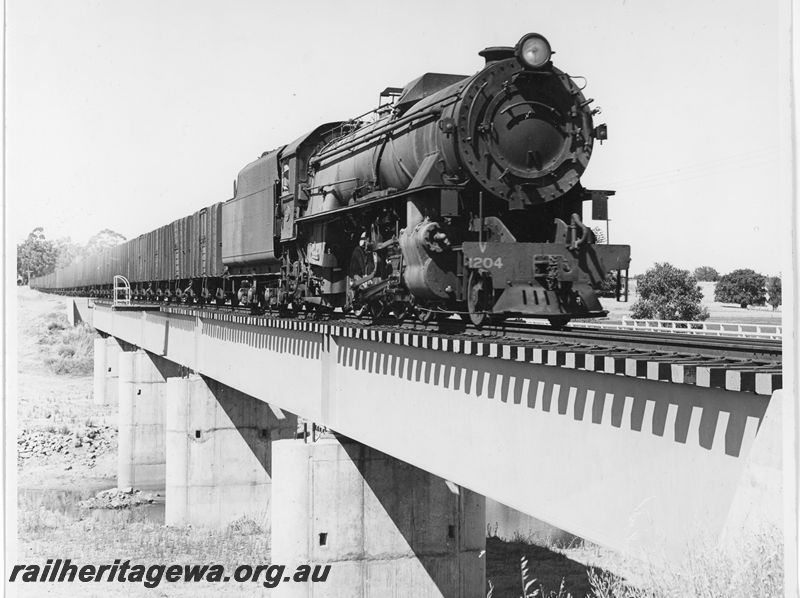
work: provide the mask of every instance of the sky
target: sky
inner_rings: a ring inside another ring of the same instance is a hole
[[[81,243],[105,227],[132,237],[231,196],[237,171],[265,151],[286,144],[323,122],[346,119],[376,107],[380,90],[405,84],[425,72],[473,74],[484,64],[477,52],[490,45],[514,45],[523,34],[535,30],[550,39],[557,68],[588,80],[584,93],[603,109],[595,122],[608,124],[609,140],[596,147],[583,180],[584,187],[617,190],[609,205],[611,242],[632,245],[632,274],[664,260],[687,269],[710,264],[722,273],[744,266],[775,275],[787,264],[789,200],[780,184],[780,165],[789,163],[785,142],[788,126],[781,114],[790,99],[778,68],[786,50],[780,47],[778,2],[731,0],[662,1],[658,0],[478,1],[324,1],[6,0],[6,188],[8,241],[19,242],[40,225],[49,239],[68,236]]]

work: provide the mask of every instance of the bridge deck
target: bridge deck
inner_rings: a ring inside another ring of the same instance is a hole
[[[116,311],[97,304],[92,323],[99,330],[150,351],[254,397],[328,427],[383,452],[575,534],[624,551],[681,551],[695,536],[717,537],[723,529],[753,441],[768,427],[761,424],[780,407],[779,392],[770,398],[780,373],[757,373],[748,383],[730,384],[731,377],[713,373],[724,365],[654,361],[629,350],[568,350],[555,344],[541,347],[493,339],[468,341],[421,333],[379,331],[322,322],[300,322],[172,307],[156,312]]]

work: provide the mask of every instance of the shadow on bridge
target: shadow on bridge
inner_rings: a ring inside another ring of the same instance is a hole
[[[336,438],[355,464],[374,497],[391,520],[413,554],[442,593],[446,595],[466,579],[462,567],[475,567],[473,559],[486,558],[486,580],[492,582],[494,597],[521,596],[521,580],[520,557],[525,556],[528,561],[529,579],[537,579],[533,589],[542,587],[544,597],[558,591],[563,579],[565,591],[576,597],[588,595],[591,589],[587,573],[587,566],[551,549],[524,541],[506,540],[493,536],[486,539],[486,554],[478,557],[476,541],[482,546],[486,527],[469,529],[464,512],[459,512],[457,500],[451,500],[454,494],[442,478],[435,478],[411,465],[399,463],[392,477],[385,476],[386,469],[377,463],[389,457],[340,435]],[[471,493],[462,488],[460,501],[468,501]],[[461,556],[456,561],[448,557],[455,552]],[[364,508],[369,509],[369,502],[365,496]],[[382,544],[373,538],[370,544]],[[595,569],[598,574],[604,571]]]
[[[618,375],[601,374],[574,369],[533,364],[502,359],[464,355],[382,343],[367,343],[350,339],[339,339],[337,359],[340,365],[373,374],[422,383],[462,393],[466,401],[475,398],[498,401],[498,409],[504,404],[526,405],[529,409],[556,414],[577,421],[586,421],[671,439],[680,444],[695,442],[704,449],[719,449],[723,441],[725,454],[736,457],[742,449],[748,419],[754,417],[760,427],[770,398],[744,393],[732,393],[722,390],[647,380]]]
[[[296,436],[297,424],[295,415],[272,407],[268,404],[243,393],[208,377],[202,376],[210,392],[230,423],[217,416],[212,427],[202,432],[227,430],[232,434],[239,434],[258,464],[255,466],[272,478],[272,441],[280,439],[292,438]],[[208,437],[206,433],[201,433],[200,438]],[[225,454],[219,454],[220,458],[225,459]],[[239,442],[230,446],[239,446]]]
[[[241,345],[257,349],[261,349],[280,354],[289,354],[310,359],[319,359],[322,348],[321,335],[305,332],[284,330],[276,328],[256,327],[227,322],[212,322],[203,323],[203,334],[213,339],[237,345]]]
[[[370,492],[365,492],[363,508],[366,513],[382,507],[403,539],[387,529],[381,530],[379,539],[368,524],[363,531],[364,557],[372,559],[382,558],[375,551],[376,545],[393,558],[398,559],[403,552],[416,558],[442,595],[475,595],[464,587],[473,580],[482,563],[475,563],[484,544],[485,530],[483,511],[476,521],[476,506],[483,510],[484,498],[463,488],[457,496],[444,480],[338,434],[337,439],[358,470]],[[393,464],[387,469],[386,462]]]

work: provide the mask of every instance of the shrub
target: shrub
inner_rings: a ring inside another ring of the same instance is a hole
[[[703,294],[694,277],[686,270],[679,269],[668,263],[657,263],[654,267],[648,270],[637,279],[637,291],[640,298],[632,307],[631,316],[636,319],[651,319],[689,321],[702,321],[709,317],[707,309],[701,306]]]
[[[766,277],[750,269],[739,269],[721,277],[715,288],[715,300],[720,302],[735,303],[745,308],[749,305],[763,305],[766,301]]]
[[[58,347],[57,352],[59,356],[66,357],[70,357],[75,355],[75,347],[63,344]]]
[[[44,354],[43,361],[51,371],[57,374],[74,375],[87,375],[93,372],[93,345],[96,334],[92,328],[84,324],[72,327],[68,323],[64,314],[51,313],[44,317],[40,330],[40,336],[38,341]]]

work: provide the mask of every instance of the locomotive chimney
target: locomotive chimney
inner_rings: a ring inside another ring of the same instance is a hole
[[[479,55],[485,58],[485,64],[487,65],[502,60],[513,57],[514,55],[514,48],[503,46],[501,47],[489,47],[479,52]]]

